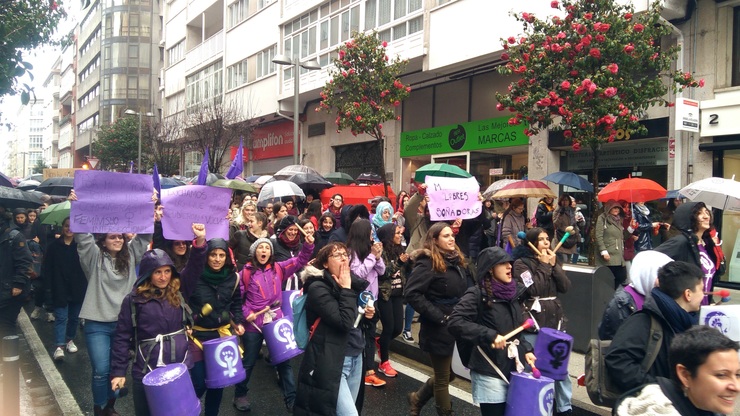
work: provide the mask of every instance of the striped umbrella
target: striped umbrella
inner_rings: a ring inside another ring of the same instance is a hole
[[[556,196],[550,188],[543,182],[535,180],[521,180],[507,185],[502,188],[491,196],[492,199],[519,198],[525,198],[534,197],[538,198],[545,197],[550,197],[555,198]]]
[[[482,194],[485,198],[489,198],[498,191],[504,187],[512,183],[518,182],[521,180],[513,179],[502,179],[492,183]]]

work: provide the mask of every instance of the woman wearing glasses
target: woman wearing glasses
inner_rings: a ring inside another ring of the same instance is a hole
[[[362,355],[365,343],[361,329],[355,327],[355,321],[358,315],[358,294],[367,288],[369,283],[351,274],[347,246],[338,242],[330,242],[320,250],[312,265],[308,265],[302,274],[304,292],[307,297],[305,306],[308,326],[315,325],[313,335],[308,342],[298,375],[298,385],[293,415],[325,415],[352,416],[359,415],[355,403],[362,385],[363,366]],[[364,314],[365,318],[372,319],[375,312],[374,307],[367,307]]]
[[[110,353],[119,312],[124,298],[132,289],[136,280],[136,268],[148,246],[152,238],[151,234],[134,235],[118,233],[95,235],[87,233],[76,233],[74,236],[82,269],[88,281],[87,289],[79,317],[86,320],[84,333],[92,368],[92,388],[94,408],[94,415],[119,415],[114,409],[115,398],[110,381]],[[73,190],[68,198],[73,203],[78,199]]]

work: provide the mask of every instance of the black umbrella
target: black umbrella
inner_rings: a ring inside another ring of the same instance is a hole
[[[292,182],[299,186],[302,190],[313,190],[320,191],[324,189],[330,188],[334,186],[333,184],[325,179],[321,176],[316,174],[306,173],[298,173],[300,174],[295,174],[288,178],[287,180]]]
[[[359,183],[378,183],[382,184],[384,182],[383,181],[379,174],[370,172],[371,173],[362,173],[355,179]]]
[[[180,186],[184,186],[185,184],[184,182],[178,179],[171,177],[162,177],[160,180],[160,185],[162,189],[167,189]]]
[[[15,183],[11,178],[0,172],[0,186],[13,188],[16,184]]]
[[[50,178],[42,182],[35,190],[47,194],[51,196],[68,196],[73,188],[74,184],[74,177],[57,177],[55,178]]]
[[[4,186],[0,186],[0,205],[7,209],[20,208],[36,208],[44,204],[39,197],[29,192]]]

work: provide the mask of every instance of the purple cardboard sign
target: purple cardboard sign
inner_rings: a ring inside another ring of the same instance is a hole
[[[153,217],[154,211],[154,204],[152,200],[153,188],[153,181],[151,175],[122,173],[88,170],[75,171],[74,188],[78,200],[71,203],[70,220],[71,231],[78,233],[153,233],[154,227]]]
[[[162,224],[164,237],[171,240],[182,240],[189,241],[193,239],[193,234],[191,226],[194,223],[203,223],[206,227],[206,238],[209,240],[213,238],[222,238],[228,240],[229,236],[229,222],[228,216],[232,190],[227,188],[222,188],[200,185],[191,185],[162,190],[162,204],[164,208],[164,214],[161,220]]]

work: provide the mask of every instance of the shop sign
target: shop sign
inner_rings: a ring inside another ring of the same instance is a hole
[[[679,98],[676,103],[676,115],[675,122],[676,120],[675,130],[679,130],[693,132],[699,132],[699,125],[700,121],[699,114],[699,101],[685,98]]]
[[[638,140],[652,139],[666,137],[669,131],[669,117],[662,118],[643,120],[639,123],[646,128],[647,132],[643,134],[627,129],[617,129],[615,133],[615,143],[622,142],[632,142]],[[549,149],[568,148],[572,147],[572,141],[565,138],[562,131],[549,131],[548,145]]]
[[[661,141],[649,143],[632,143],[628,146],[604,146],[599,154],[599,168],[616,168],[642,166],[652,166],[667,165],[669,151],[669,147],[667,141]],[[585,148],[579,151],[569,151],[567,157],[567,169],[570,171],[593,169],[593,154],[590,149]]]
[[[489,171],[489,176],[500,175],[504,174],[503,173],[503,168],[490,168]]]
[[[248,146],[252,153],[252,160],[262,160],[289,156],[293,155],[293,122],[282,122],[280,123],[272,124],[262,127],[258,127],[253,130],[251,134],[252,140],[251,146]],[[247,153],[245,150],[245,158]]]
[[[235,156],[238,151],[238,146],[231,146],[230,149],[230,160],[234,160]],[[249,159],[249,150],[250,149],[246,148],[243,151],[242,158],[244,163],[247,163]]]
[[[508,125],[509,116],[470,122],[455,125],[451,125],[401,133],[400,142],[400,156],[404,157],[489,149],[525,145],[529,144],[529,138],[524,133],[525,125]]]

